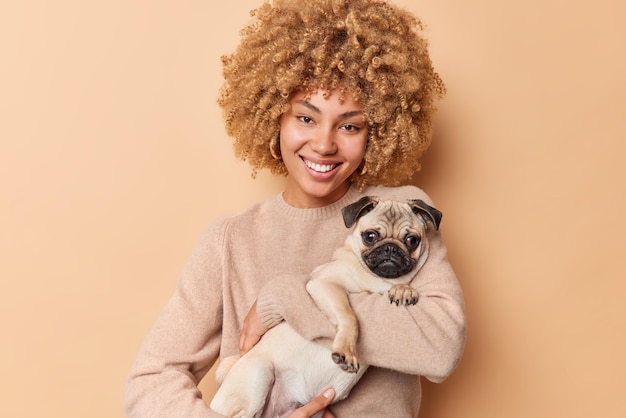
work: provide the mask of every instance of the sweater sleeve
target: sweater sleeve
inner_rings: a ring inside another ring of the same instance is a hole
[[[197,385],[216,360],[219,352],[222,317],[221,265],[217,260],[221,260],[224,221],[208,228],[201,238],[179,278],[173,295],[163,309],[142,345],[129,374],[125,391],[125,407],[128,418],[186,417],[191,418],[222,416],[211,411],[203,400]]]
[[[257,313],[262,323],[269,329],[285,320],[303,336],[310,340],[316,340],[330,348],[330,343],[335,333],[335,327],[317,306],[306,290],[306,284],[310,275],[284,275],[276,278],[268,283],[261,289],[257,301]]]

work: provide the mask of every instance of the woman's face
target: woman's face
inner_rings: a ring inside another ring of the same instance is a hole
[[[280,149],[283,161],[288,171],[287,182],[283,195],[286,202],[295,207],[304,208],[312,208],[325,206],[338,200],[344,195],[350,186],[349,178],[359,166],[364,156],[368,131],[362,107],[353,101],[350,93],[344,94],[344,100],[339,101],[339,93],[336,89],[325,99],[322,92],[318,92],[306,100],[304,93],[296,93],[290,100],[291,109],[281,117],[280,138]]]

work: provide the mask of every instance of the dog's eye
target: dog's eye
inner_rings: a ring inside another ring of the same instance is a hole
[[[412,235],[408,235],[405,239],[405,244],[409,250],[410,251],[414,250],[419,244],[421,240],[420,237]]]
[[[375,231],[371,230],[362,233],[362,237],[363,241],[366,245],[370,246],[376,243],[379,239],[379,233]]]

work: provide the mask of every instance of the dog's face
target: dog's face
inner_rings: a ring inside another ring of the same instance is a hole
[[[428,255],[428,241],[425,236],[429,224],[438,229],[441,218],[441,212],[420,200],[413,200],[405,202],[389,200],[379,200],[373,197],[367,196],[343,209],[344,222],[347,227],[351,227],[356,224],[352,236],[353,249],[360,252],[360,257],[365,266],[374,274],[384,279],[392,279],[398,283],[406,283],[410,281],[415,273],[424,263]]]

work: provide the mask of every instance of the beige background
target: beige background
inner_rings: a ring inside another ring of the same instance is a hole
[[[0,355],[0,411],[6,417],[121,417],[124,379],[138,346],[174,287],[174,281],[204,226],[221,214],[233,212],[278,193],[282,184],[264,174],[252,181],[247,166],[233,160],[215,100],[220,82],[220,55],[235,46],[239,29],[259,0],[230,2],[27,0],[0,4]],[[468,333],[466,353],[456,373],[441,385],[426,384],[422,417],[625,417],[626,331],[624,240],[626,124],[626,60],[624,51],[626,7],[622,1],[567,2],[554,0],[503,1],[401,1],[428,23],[433,61],[450,89],[440,108],[436,139],[417,182],[428,191],[444,214],[443,232],[467,299]],[[211,380],[201,384],[210,393]]]

